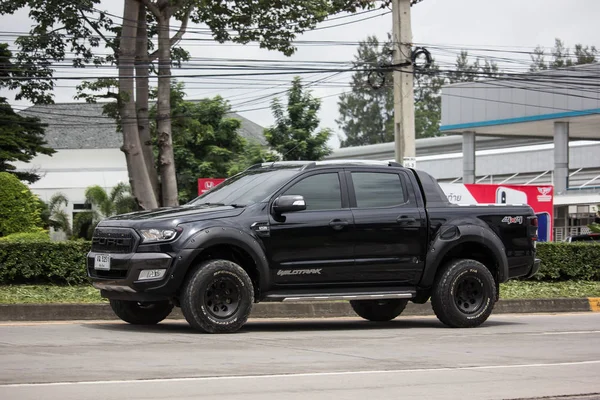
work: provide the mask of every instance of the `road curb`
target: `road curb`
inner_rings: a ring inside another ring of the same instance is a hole
[[[0,305],[0,321],[54,321],[77,320],[112,320],[117,319],[108,304],[28,304]],[[250,318],[321,318],[352,317],[356,316],[348,302],[316,302],[314,303],[260,303],[255,305],[251,314]],[[499,300],[494,309],[494,314],[533,313],[596,312],[600,312],[600,298],[562,298],[560,299],[543,299]],[[430,303],[420,304],[409,303],[402,315],[409,316],[422,316],[433,315]],[[180,309],[176,307],[168,318],[173,319],[183,319]]]

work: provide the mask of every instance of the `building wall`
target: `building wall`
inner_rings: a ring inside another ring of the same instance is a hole
[[[63,209],[70,215],[74,212],[74,207],[80,207],[85,201],[85,188],[94,185],[98,185],[109,191],[120,182],[129,182],[125,158],[124,154],[118,149],[61,149],[51,156],[41,155],[37,156],[29,163],[14,163],[19,170],[34,170],[42,176],[39,181],[29,185],[30,189],[44,201],[48,202],[54,193],[61,192],[69,199],[69,205]]]

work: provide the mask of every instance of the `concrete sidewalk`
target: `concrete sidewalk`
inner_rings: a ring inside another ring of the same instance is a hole
[[[0,305],[0,321],[49,321],[72,320],[110,320],[117,319],[108,304],[28,304]],[[348,302],[315,302],[313,303],[263,303],[255,304],[250,318],[317,318],[352,317],[356,316]],[[570,299],[540,299],[518,300],[499,300],[494,309],[494,314],[535,313],[594,312],[600,312],[600,298],[574,298]],[[409,303],[402,315],[411,316],[418,316],[433,315],[430,303],[422,304]],[[173,319],[183,319],[180,309],[176,307],[168,318]]]

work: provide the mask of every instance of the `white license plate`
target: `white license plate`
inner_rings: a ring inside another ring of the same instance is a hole
[[[106,254],[96,254],[95,257],[94,269],[97,270],[103,270],[107,271],[110,270],[110,255]]]

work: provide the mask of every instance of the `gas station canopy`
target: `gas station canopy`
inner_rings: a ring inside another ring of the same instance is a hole
[[[448,134],[474,133],[481,135],[552,138],[554,134],[553,122],[569,122],[569,139],[574,140],[600,140],[600,64],[595,63],[554,70],[523,74],[508,74],[482,81],[461,83],[444,86],[442,90],[442,118],[440,130]]]

